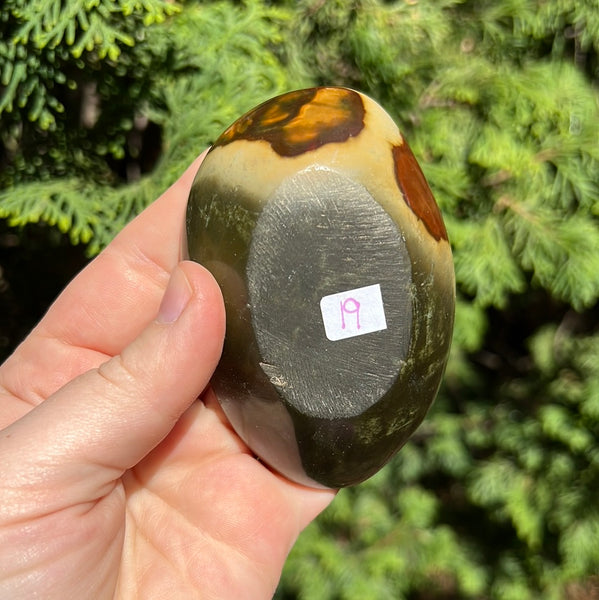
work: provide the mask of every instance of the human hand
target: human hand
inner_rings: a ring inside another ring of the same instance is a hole
[[[200,157],[164,195],[138,217],[67,287],[39,324],[0,369],[0,598],[84,599],[121,598],[174,598],[263,599],[273,595],[286,557],[299,532],[331,501],[334,492],[303,488],[270,471],[252,455],[227,422],[207,384],[219,359],[224,335],[224,310],[219,288],[209,273],[198,264],[180,260],[180,239],[187,197]]]

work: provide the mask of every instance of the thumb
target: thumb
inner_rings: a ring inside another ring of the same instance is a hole
[[[102,496],[123,472],[137,463],[167,435],[183,412],[188,408],[207,385],[220,356],[224,334],[224,309],[219,288],[210,274],[197,263],[182,262],[173,271],[157,316],[128,347],[101,366],[74,379],[21,419],[0,433],[0,461],[3,473],[3,487],[14,488],[16,505],[31,514],[23,504],[23,487],[27,488],[32,510],[49,511]],[[5,508],[11,501],[4,494]]]

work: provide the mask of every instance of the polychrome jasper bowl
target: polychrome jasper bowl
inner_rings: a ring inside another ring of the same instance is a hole
[[[259,459],[291,480],[311,486],[335,488],[355,484],[374,474],[400,449],[423,419],[437,393],[448,356],[453,326],[455,287],[451,251],[442,217],[420,168],[391,117],[369,97],[350,89],[326,87],[291,92],[267,101],[241,117],[218,138],[199,169],[189,197],[186,221],[188,256],[211,270],[222,290],[228,317],[223,355],[211,383],[232,426]]]

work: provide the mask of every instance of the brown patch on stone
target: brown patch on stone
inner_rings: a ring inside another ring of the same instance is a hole
[[[392,150],[397,183],[409,207],[424,224],[431,235],[438,241],[442,239],[447,240],[448,238],[446,229],[439,209],[422,171],[406,142],[398,146],[394,146]]]
[[[226,145],[237,140],[267,141],[280,156],[291,157],[316,149],[327,143],[341,143],[352,137],[357,136],[363,128],[365,109],[360,95],[352,90],[341,88],[313,88],[288,93],[267,101],[240,118],[223,133],[215,143],[215,147]]]

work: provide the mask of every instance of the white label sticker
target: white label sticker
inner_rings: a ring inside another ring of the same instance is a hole
[[[387,327],[381,291],[380,284],[368,286],[334,294],[323,297],[320,302],[320,307],[326,335],[329,340],[333,341],[366,334],[386,329]]]

